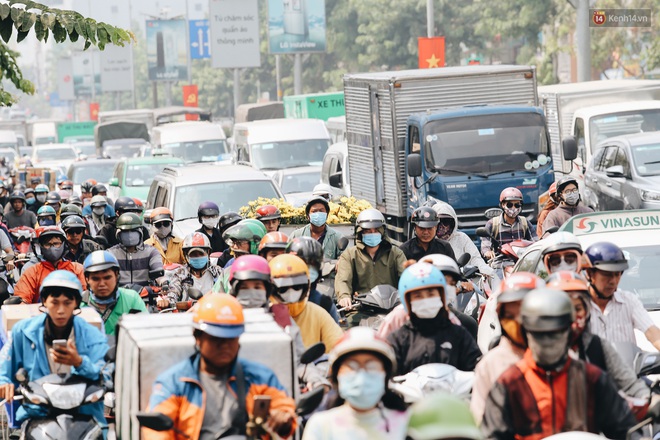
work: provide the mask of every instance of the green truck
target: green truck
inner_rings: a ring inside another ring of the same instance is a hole
[[[58,142],[62,143],[65,142],[94,141],[94,128],[96,125],[96,121],[86,121],[84,122],[61,122],[57,123],[57,128]]]
[[[306,118],[326,120],[331,117],[341,116],[345,116],[344,97],[344,92],[331,92],[327,93],[287,96],[283,98],[285,117],[288,118],[307,119]]]

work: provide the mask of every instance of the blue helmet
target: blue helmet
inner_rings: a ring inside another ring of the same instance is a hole
[[[39,292],[43,303],[50,294],[55,292],[70,291],[74,291],[74,297],[79,303],[82,299],[82,295],[83,289],[81,283],[76,275],[72,272],[65,270],[56,270],[49,274],[42,282]]]
[[[59,174],[56,180],[57,185],[58,184],[62,183],[67,180],[67,177],[65,175],[61,174]]]
[[[46,193],[50,192],[50,190],[48,186],[44,184],[39,184],[34,188],[35,193]]]
[[[408,312],[408,302],[407,297],[410,292],[421,289],[437,287],[442,289],[443,294],[446,285],[446,281],[442,272],[434,266],[428,263],[415,263],[404,270],[399,280],[398,289],[399,299]]]
[[[114,255],[107,251],[103,250],[99,250],[91,253],[87,256],[83,264],[85,274],[102,271],[113,268],[119,271],[120,267],[118,261]]]
[[[586,255],[592,268],[610,272],[621,272],[627,270],[629,267],[628,262],[622,250],[615,244],[608,242],[597,242],[588,247],[585,252]]]
[[[56,216],[56,212],[55,210],[52,206],[48,205],[44,205],[38,209],[37,213],[37,217],[52,216]]]

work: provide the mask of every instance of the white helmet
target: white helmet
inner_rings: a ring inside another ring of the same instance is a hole
[[[330,200],[332,199],[333,191],[331,186],[327,184],[321,183],[316,185],[313,189],[313,191],[312,195],[315,196],[322,197],[329,201]]]
[[[384,365],[387,377],[391,377],[397,367],[395,354],[393,349],[389,343],[377,335],[373,329],[363,326],[358,326],[348,330],[331,351],[329,354],[330,374],[334,382],[337,378],[337,373],[342,360],[347,355],[359,352],[370,352],[382,358]]]
[[[450,274],[454,276],[457,280],[462,277],[460,270],[456,261],[452,258],[446,255],[442,254],[431,254],[424,257],[419,261],[429,263],[436,267],[444,274]]]
[[[362,211],[357,217],[356,222],[356,226],[359,230],[384,227],[385,223],[385,219],[383,215],[379,210],[372,208]]]

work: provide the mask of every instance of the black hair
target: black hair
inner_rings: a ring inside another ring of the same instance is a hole
[[[79,304],[82,302],[82,298],[78,290],[71,289],[63,287],[44,287],[40,293],[42,304],[49,296],[56,297],[64,296],[68,299],[75,301]]]

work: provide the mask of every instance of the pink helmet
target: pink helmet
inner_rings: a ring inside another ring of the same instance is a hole
[[[239,281],[250,280],[260,280],[264,282],[269,290],[272,284],[269,265],[266,259],[257,255],[245,255],[238,257],[230,267],[229,282],[233,289],[236,290],[236,285]]]
[[[521,191],[516,188],[512,187],[508,187],[503,190],[500,195],[500,203],[510,200],[516,200],[521,201],[523,200],[523,196],[521,192]]]

